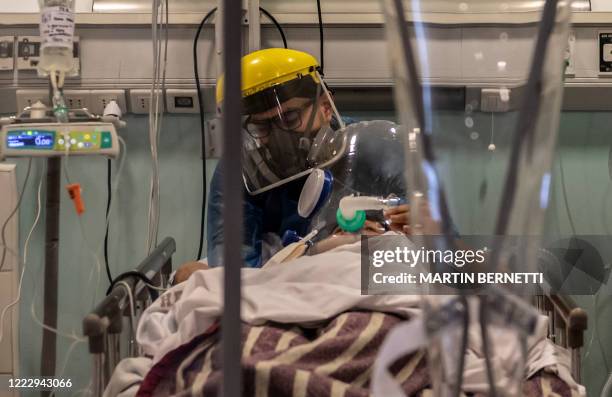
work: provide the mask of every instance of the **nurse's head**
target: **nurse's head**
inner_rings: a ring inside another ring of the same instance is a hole
[[[327,135],[333,117],[340,118],[335,112],[335,106],[319,72],[319,65],[315,58],[309,54],[294,50],[273,48],[254,52],[243,57],[242,62],[242,114],[238,117],[242,117],[243,135],[243,175],[247,191],[254,195],[284,184],[307,174],[314,164],[308,159],[314,143],[321,133]],[[223,76],[217,84],[217,106],[220,111],[227,111],[223,107]]]

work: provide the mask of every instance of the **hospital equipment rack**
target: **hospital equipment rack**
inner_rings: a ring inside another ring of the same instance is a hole
[[[122,358],[121,334],[124,328],[124,320],[130,318],[130,298],[128,292],[123,284],[116,284],[106,297],[83,320],[83,333],[88,339],[90,353],[93,359],[92,390],[94,396],[101,396],[110,379],[114,369]],[[157,285],[164,286],[172,273],[172,256],[176,250],[176,244],[173,238],[167,237],[137,266],[135,271],[146,276]],[[149,295],[143,282],[135,276],[128,276],[123,279],[130,287],[133,292],[134,310],[137,311],[135,321],[150,302]],[[128,346],[124,346],[125,356],[137,356],[137,349],[134,349],[135,342],[132,338],[135,330],[129,325]]]

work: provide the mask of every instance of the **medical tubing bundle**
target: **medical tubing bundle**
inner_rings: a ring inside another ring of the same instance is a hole
[[[93,275],[93,271],[96,270],[96,274],[97,280],[95,284],[96,288],[94,294],[92,304],[95,303],[97,296],[97,287],[99,283],[99,279],[102,265],[101,266],[102,261],[99,254],[106,246],[106,239],[103,240],[98,247],[93,246],[89,243],[83,222],[82,217],[78,216],[78,222],[85,245],[91,254],[95,262],[96,266],[91,270],[89,282],[91,282],[91,278]],[[111,197],[116,197],[123,169],[127,155],[127,146],[123,138],[119,136],[118,140],[123,149],[122,149],[116,176],[113,184],[111,184],[113,193],[110,194],[111,198],[107,205],[107,210],[105,220],[105,231],[107,231],[110,223],[110,216],[112,212],[115,199]],[[68,169],[69,159],[69,148],[67,145],[63,165],[64,174],[68,185],[72,184]],[[106,265],[107,273],[110,269]]]
[[[30,228],[25,241],[23,251],[23,256],[20,258],[19,254],[11,251],[11,254],[15,256],[21,264],[21,271],[15,300],[6,305],[2,310],[0,316],[0,344],[3,339],[4,325],[5,317],[9,309],[16,305],[20,301],[24,276],[27,264],[28,249],[31,237],[39,222],[41,211],[41,193],[44,170],[44,165],[42,169],[37,191],[38,191],[37,198],[37,208],[34,222]],[[23,197],[23,193],[27,187],[32,160],[30,157],[29,161],[27,174],[22,188],[21,197]],[[11,249],[5,246],[6,242],[3,237],[2,248],[4,252]],[[11,217],[9,217],[6,224]]]
[[[0,260],[0,272],[4,265],[6,258],[6,229],[11,219],[15,216],[19,209],[22,203],[24,194],[27,186],[27,184],[31,173],[32,159],[31,157],[28,162],[28,166],[25,177],[20,194],[19,195],[17,203],[15,207],[11,212],[3,224],[0,232],[1,236],[2,250],[2,254]]]
[[[422,153],[417,159],[426,163],[418,170],[412,171],[421,175],[414,177],[416,188],[422,192],[427,179],[422,170],[427,168],[435,175],[431,178],[440,181],[435,167],[436,159],[431,138],[433,127],[426,114],[425,106],[431,107],[431,95],[423,95],[423,90],[430,91],[431,89],[421,84],[413,48],[409,36],[407,23],[404,19],[405,12],[402,0],[393,0],[396,15],[398,19],[398,27],[403,49],[403,60],[406,66],[408,75],[412,82],[410,86],[411,90],[408,94],[412,97],[413,113],[416,118],[416,122],[420,129],[416,133],[416,140],[420,141],[422,145],[417,145],[417,151]],[[437,183],[434,189],[439,206],[443,229],[443,235],[447,237],[454,234],[446,197],[442,184]],[[417,43],[425,40],[422,23],[416,22]],[[445,238],[449,247],[454,246],[451,238]]]
[[[151,252],[157,241],[159,225],[160,202],[160,185],[159,168],[158,147],[163,118],[162,98],[166,75],[168,36],[168,0],[154,0],[152,4],[152,37],[154,66],[150,97],[149,124],[149,137],[152,161],[148,214],[147,253]],[[161,30],[165,31],[163,40]],[[162,41],[164,41],[163,52],[162,49]]]
[[[45,329],[65,338],[83,342],[86,339],[78,337],[74,331],[70,334],[62,332],[58,329],[48,326],[36,315],[35,304],[38,294],[38,278],[34,277],[35,282],[33,298],[30,307],[30,313],[35,323]],[[118,137],[119,141],[123,146],[122,155],[119,161],[119,164],[115,178],[113,182],[113,197],[117,198],[118,185],[119,185],[127,154],[127,147],[124,140],[120,137]],[[97,269],[99,274],[100,267],[101,267],[97,252],[102,249],[102,245],[95,251],[90,248],[86,243],[86,247],[90,252],[96,262],[96,266],[91,269],[89,280],[91,282],[92,272]],[[115,206],[114,205],[115,200],[113,198],[106,221],[105,227],[107,227],[111,215]],[[67,168],[67,164],[68,156],[65,156],[64,169],[65,177],[69,179]],[[79,221],[82,233],[84,233],[84,228],[79,216]],[[98,286],[96,282],[94,289],[97,291]]]
[[[535,142],[539,120],[538,116],[542,110],[542,101],[544,94],[546,76],[544,70],[547,57],[547,52],[551,50],[549,43],[554,32],[558,14],[558,0],[547,0],[544,5],[543,15],[541,20],[528,82],[527,82],[525,98],[519,117],[514,137],[509,165],[496,224],[495,235],[508,235],[513,206],[519,195],[518,186],[518,178],[521,167],[521,153],[530,158],[541,155],[535,153]],[[494,376],[490,357],[491,347],[487,328],[484,323],[489,315],[493,315],[491,307],[481,297],[481,330],[485,360],[491,395],[496,396]],[[499,241],[492,251],[491,262],[495,267],[500,259],[502,247]],[[522,351],[525,358],[527,331],[522,331],[526,334],[521,335]]]
[[[431,90],[421,84],[417,64],[416,56],[410,40],[402,0],[386,0],[384,7],[387,20],[387,34],[391,43],[393,33],[397,36],[396,47],[390,49],[395,80],[402,83],[395,87],[396,102],[409,107],[398,111],[401,123],[407,129],[408,139],[406,153],[407,181],[410,191],[409,200],[412,208],[420,208],[427,192],[431,195],[430,199],[437,208],[442,225],[442,240],[437,242],[444,245],[447,250],[455,246],[449,211],[445,193],[436,171],[436,159],[431,140],[432,128],[431,115],[426,115],[426,107],[431,108]],[[455,379],[447,379],[447,370],[443,370],[440,362],[431,366],[441,377],[434,381],[434,389],[439,393],[449,392],[455,396],[460,395],[468,338],[466,324],[469,324],[469,311],[466,297],[459,291],[460,296],[444,303],[437,307],[424,296],[422,302],[425,311],[429,313],[423,324],[428,324],[432,318],[440,317],[447,305],[457,305],[462,309],[455,312],[462,319],[446,319],[438,329],[448,328],[447,335],[455,328],[461,333],[460,337],[452,336],[453,342],[460,345],[456,351],[458,357]],[[422,22],[416,20],[414,24],[417,37],[417,44],[425,40]],[[423,224],[421,211],[412,211],[411,224]],[[441,355],[439,340],[429,351],[430,359]],[[434,242],[427,236],[417,235],[415,239],[426,245]],[[440,333],[427,331],[430,337],[438,339],[442,337]],[[416,8],[415,12],[420,13],[418,1],[412,3]],[[426,53],[426,49],[419,48],[419,53]]]
[[[65,338],[73,340],[67,352],[59,377],[61,378],[72,355],[77,344],[84,342],[88,339],[81,337],[80,338],[74,330],[72,334],[68,334],[46,324],[38,318],[35,308],[35,302],[37,298],[37,293],[38,289],[35,285],[34,293],[30,307],[30,314],[35,323],[44,329],[54,333]],[[92,254],[96,264],[90,273],[89,281],[90,283],[94,268],[98,273],[98,277],[93,290],[97,291],[99,280],[100,267],[101,267],[97,252],[102,249],[103,242],[97,251],[92,250],[85,238],[85,233],[81,218],[80,216],[78,219],[81,230],[86,243],[86,247]],[[123,145],[122,155],[120,159],[116,177],[112,184],[114,193],[111,197],[116,197],[121,175],[127,154],[127,147],[125,141],[120,137],[118,137],[120,144]],[[106,216],[105,228],[108,228],[108,224],[114,207],[114,199],[111,199],[108,206],[108,210]],[[68,159],[69,153],[66,153],[64,165],[64,173],[67,180],[69,180],[68,169]],[[40,203],[41,188],[39,184],[38,197],[38,202]],[[26,251],[24,247],[24,260]],[[94,300],[95,300],[96,293],[94,291]],[[24,272],[25,270],[25,261],[24,263]],[[56,393],[54,389],[52,393]],[[37,284],[37,277],[35,279]]]
[[[537,122],[537,115],[540,110],[541,104],[544,73],[544,67],[549,39],[553,32],[556,19],[558,0],[547,0],[545,4],[532,64],[522,107],[513,141],[511,155],[502,197],[502,202],[499,209],[495,235],[504,235],[507,231],[511,211],[515,198],[516,186],[518,182],[518,165],[521,148],[525,146],[532,146]],[[533,147],[529,155],[534,155]]]

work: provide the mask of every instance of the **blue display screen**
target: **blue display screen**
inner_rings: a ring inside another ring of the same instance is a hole
[[[27,130],[20,130],[18,131],[10,131],[7,135],[7,140],[6,144],[7,148],[16,149],[53,149],[55,145],[55,131]]]

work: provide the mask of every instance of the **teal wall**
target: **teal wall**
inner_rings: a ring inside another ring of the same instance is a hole
[[[442,112],[435,119],[441,173],[451,200],[451,212],[461,233],[490,233],[493,227],[495,210],[499,202],[514,123],[514,115],[498,115],[492,120],[491,114],[474,114],[472,128],[467,128],[464,113]],[[578,234],[606,234],[609,217],[606,208],[610,206],[610,177],[608,171],[609,152],[612,145],[612,114],[598,113],[569,113],[562,116],[558,155],[562,155],[569,206]],[[160,145],[161,195],[160,237],[173,236],[177,242],[175,265],[194,258],[198,245],[201,191],[201,171],[199,122],[196,116],[167,115],[164,119]],[[146,117],[128,116],[128,129],[121,133],[128,146],[128,156],[119,189],[117,207],[111,218],[110,261],[113,274],[128,270],[137,264],[145,255],[150,162]],[[92,265],[92,256],[84,246],[83,235],[67,194],[62,189],[60,259],[60,328],[62,332],[81,334],[81,318],[90,309],[93,302],[100,299],[107,284],[103,269],[98,273]],[[71,179],[82,184],[86,211],[82,218],[85,237],[93,245],[100,244],[103,238],[106,201],[106,160],[97,158],[70,158],[68,170]],[[21,306],[21,370],[23,376],[38,374],[41,328],[33,322],[30,308],[34,291],[40,290],[44,232],[41,224],[31,242],[30,257]],[[593,297],[575,297],[589,311],[591,321],[598,315],[600,343],[608,353],[607,361],[612,362],[612,333],[607,332],[612,324],[611,296],[599,297],[597,314],[593,309]],[[567,234],[571,232],[563,200],[558,159],[554,169],[552,200],[546,223],[547,233]],[[588,387],[590,396],[597,396],[606,376],[602,350],[596,339],[583,366],[583,381]],[[33,220],[36,202],[35,185],[40,177],[40,161],[35,161],[35,168],[21,209],[20,230],[22,243]],[[85,342],[75,347],[65,372],[71,379],[88,379],[90,362]],[[59,336],[58,369],[62,366],[72,341]],[[393,118],[392,112],[346,114],[357,119]],[[493,126],[497,151],[487,151]],[[20,184],[24,178],[26,162],[21,160],[18,168]],[[40,294],[34,305],[38,315],[43,316]],[[92,292],[98,276],[100,281],[95,300]],[[586,341],[590,340],[594,322],[590,321]],[[209,176],[216,162],[210,159]],[[88,381],[82,381],[78,387],[85,387]],[[483,180],[487,188],[483,199]]]

